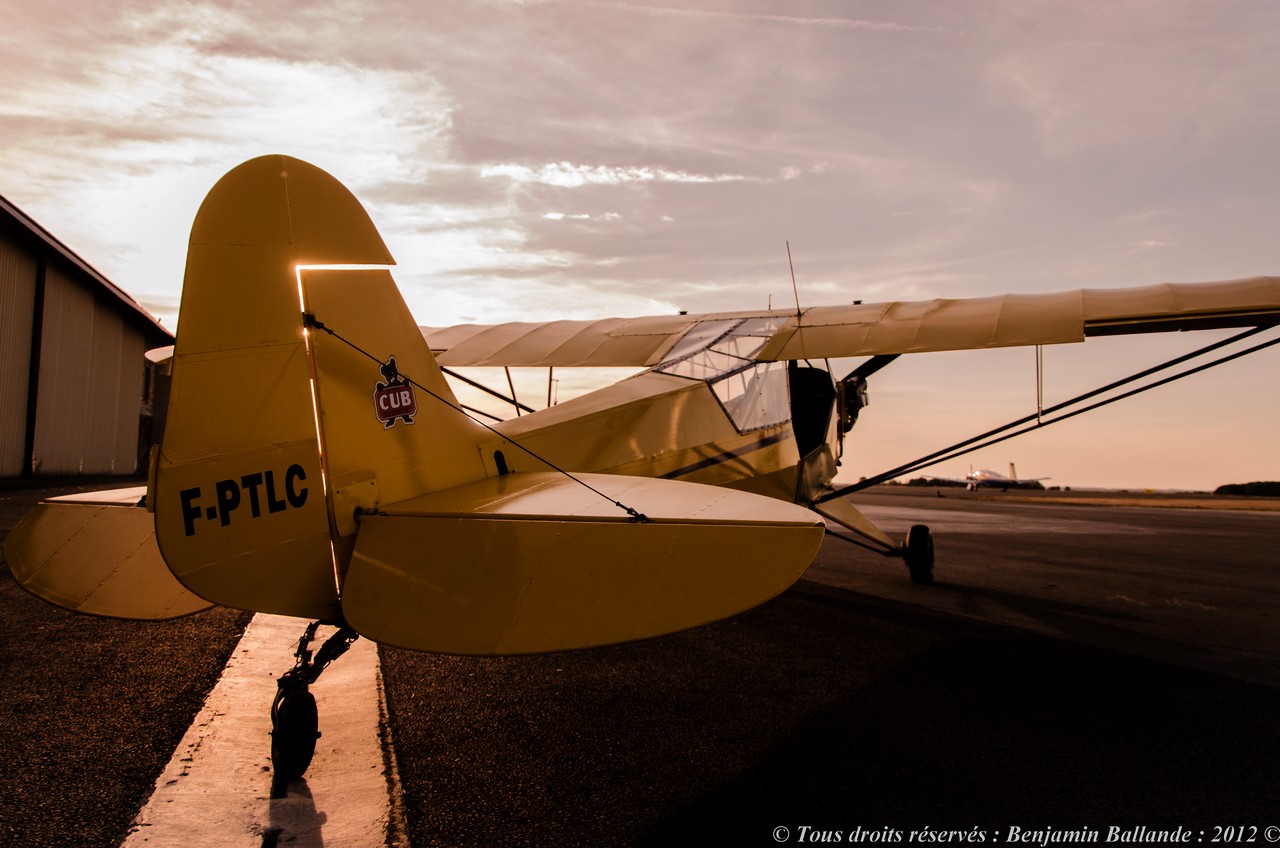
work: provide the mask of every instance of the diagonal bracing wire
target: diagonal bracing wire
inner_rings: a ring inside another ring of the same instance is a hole
[[[827,493],[814,502],[820,503],[856,492],[921,469],[1059,422],[1226,363],[1280,343],[1279,337],[1227,355],[1069,412],[1062,411],[1100,395],[1174,367],[1250,337],[1271,327],[1256,327],[1085,393],[955,444],[877,475]],[[1064,413],[1052,418],[1047,417],[1060,412]]]
[[[493,427],[471,414],[463,407],[439,395],[406,375],[401,374],[412,385],[433,398],[483,427],[506,442],[515,446],[533,458],[608,501],[629,515],[634,522],[647,523],[649,519],[637,510],[613,498],[581,479],[498,431]],[[355,351],[380,365],[383,361],[319,321],[313,313],[307,312],[303,314],[304,327],[319,330],[342,342]]]

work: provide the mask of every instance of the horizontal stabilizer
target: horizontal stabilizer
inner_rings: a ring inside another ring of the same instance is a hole
[[[137,505],[146,489],[139,487],[46,500],[30,511],[8,535],[3,553],[19,585],[46,601],[77,612],[113,618],[155,620],[177,618],[209,608],[212,604],[185,589],[169,571],[156,545],[151,513]]]
[[[363,635],[379,642],[417,650],[468,655],[528,654],[612,644],[679,631],[731,616],[778,595],[802,574],[816,553],[824,531],[820,520],[806,509],[765,497],[720,488],[664,480],[588,474],[572,479],[548,471],[493,478],[406,501],[362,518],[343,593],[343,609],[348,623]],[[643,513],[648,521],[636,521],[578,480]]]

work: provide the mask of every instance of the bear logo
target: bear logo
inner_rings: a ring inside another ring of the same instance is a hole
[[[409,425],[414,424],[413,417],[417,412],[416,396],[413,386],[408,379],[399,373],[394,355],[379,367],[385,382],[377,382],[373,395],[376,418],[383,423],[385,429],[389,429],[400,420]]]

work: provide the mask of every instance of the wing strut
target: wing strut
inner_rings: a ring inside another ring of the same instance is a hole
[[[1059,422],[1262,350],[1280,343],[1279,337],[1227,355],[1069,412],[1065,410],[1090,399],[1238,342],[1270,328],[1255,327],[1227,339],[1219,341],[1060,403],[965,440],[906,464],[827,493],[814,502],[820,503],[847,495],[888,481],[894,478],[977,450]],[[1052,418],[1047,417],[1059,412],[1063,413]]]
[[[901,354],[881,354],[873,356],[869,359],[863,362],[846,376],[845,380],[856,376],[866,379],[897,359]]]
[[[531,413],[535,411],[532,407],[518,401],[514,395],[514,388],[512,388],[512,396],[509,397],[479,382],[466,377],[452,369],[441,366],[441,371],[445,374],[458,380],[472,387],[480,390],[498,399],[511,404],[516,408],[518,414],[522,411]],[[499,420],[498,418],[487,413],[480,413],[487,417]],[[508,379],[510,382],[510,374],[508,369]],[[469,411],[479,411],[468,408]]]

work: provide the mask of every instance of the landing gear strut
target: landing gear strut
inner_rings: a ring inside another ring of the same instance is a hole
[[[924,585],[932,584],[934,580],[934,544],[929,528],[925,525],[914,525],[909,529],[903,550],[903,554],[910,577],[913,582]]]
[[[271,754],[273,766],[272,797],[284,797],[287,782],[302,777],[311,762],[320,733],[318,729],[318,716],[315,698],[309,691],[309,685],[315,682],[325,668],[344,653],[358,637],[357,633],[344,624],[315,652],[314,663],[310,646],[320,622],[311,622],[299,640],[295,666],[277,679],[278,691],[271,708],[272,730]]]

